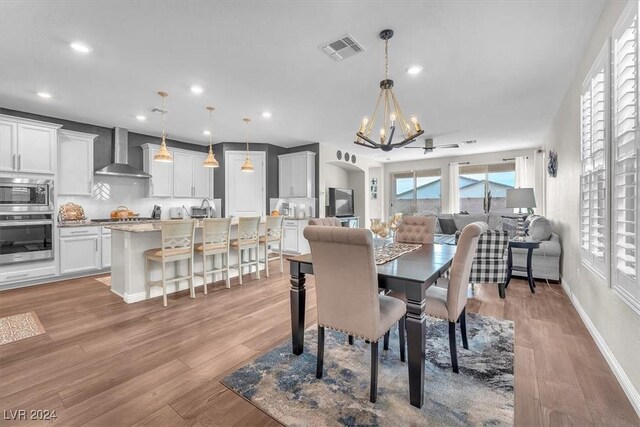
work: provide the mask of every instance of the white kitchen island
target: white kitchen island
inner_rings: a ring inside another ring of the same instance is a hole
[[[132,303],[145,300],[147,291],[146,285],[144,252],[149,249],[161,247],[161,222],[140,224],[132,223],[107,226],[111,229],[111,250],[112,254],[111,277],[111,290],[123,298],[125,302]],[[186,276],[188,271],[188,261],[184,260],[167,264],[167,273],[169,278],[176,276],[176,267],[179,275]],[[230,277],[237,277],[237,249],[230,247]],[[154,262],[149,262],[151,280],[161,280],[162,276],[161,264]],[[186,280],[167,285],[167,294],[172,293],[189,288],[188,281]],[[194,273],[201,273],[203,269],[201,253],[195,252],[194,261]],[[197,223],[195,234],[195,244],[202,243],[202,227]],[[231,240],[235,239],[237,235],[237,218],[231,225]],[[151,287],[151,298],[162,295],[162,289],[158,287]],[[204,283],[201,277],[195,276],[195,287],[198,294],[198,287],[202,287]],[[216,266],[222,262],[222,255],[216,255]],[[222,280],[222,274],[217,274],[213,281]],[[264,236],[264,225],[261,224],[260,234]],[[248,267],[244,267],[245,274],[249,272]],[[209,283],[213,282],[210,275],[208,276]],[[248,251],[244,251],[243,256],[247,256]],[[260,270],[265,268],[261,263]],[[251,266],[252,273],[256,268]],[[209,256],[207,262],[212,262]]]

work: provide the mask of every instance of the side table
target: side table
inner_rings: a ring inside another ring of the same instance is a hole
[[[532,293],[535,293],[535,288],[536,286],[533,278],[532,269],[532,260],[533,250],[539,248],[541,243],[540,241],[536,241],[530,240],[522,241],[510,240],[508,246],[508,267],[507,278],[505,288],[509,284],[512,275],[512,271],[521,271],[526,272],[529,286]],[[523,248],[527,249],[527,258],[526,267],[513,266],[512,255],[512,248]]]

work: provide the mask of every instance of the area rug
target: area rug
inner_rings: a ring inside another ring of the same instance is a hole
[[[34,311],[0,318],[0,345],[6,344],[20,340],[43,334],[46,332]]]
[[[345,334],[329,330],[325,332],[324,375],[322,379],[315,379],[317,334],[315,326],[305,331],[305,352],[298,357],[292,354],[289,340],[224,378],[222,383],[286,426],[403,426],[512,425],[514,421],[514,327],[512,322],[468,313],[467,324],[470,350],[464,350],[458,333],[458,354],[460,373],[455,375],[451,370],[448,342],[448,322],[428,318],[425,372],[425,398],[423,407],[419,409],[409,405],[407,364],[399,361],[398,328],[393,328],[389,351],[384,351],[380,342],[380,359],[377,404],[369,403],[370,356],[369,347],[363,340],[357,340],[353,346],[348,345]]]

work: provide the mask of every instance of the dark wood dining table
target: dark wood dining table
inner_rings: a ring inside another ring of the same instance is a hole
[[[407,308],[406,330],[407,334],[409,388],[411,405],[420,408],[424,401],[424,387],[426,332],[425,292],[451,265],[457,247],[452,245],[424,244],[421,248],[388,262],[377,266],[379,288],[404,292],[407,298],[406,304]],[[290,297],[293,353],[300,356],[304,350],[305,310],[306,293],[305,286],[305,274],[313,274],[313,262],[311,254],[289,257],[291,281]]]

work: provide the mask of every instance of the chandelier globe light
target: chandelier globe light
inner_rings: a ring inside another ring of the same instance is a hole
[[[165,92],[161,91],[157,94],[161,96],[162,102],[160,114],[161,114],[162,130],[161,144],[159,150],[154,156],[154,161],[167,163],[173,161],[172,155],[168,150],[166,144],[165,118],[165,115],[167,112],[165,108],[165,98],[169,95]]]
[[[206,108],[209,112],[211,123],[211,129],[209,129],[209,152],[207,157],[203,163],[203,166],[207,168],[215,168],[219,167],[219,163],[216,158],[212,150],[213,126],[213,111],[216,109],[212,106],[207,106]]]
[[[416,138],[424,133],[424,132],[415,116],[410,117],[408,121],[401,109],[397,99],[393,91],[394,83],[389,77],[388,41],[395,35],[392,29],[384,29],[379,35],[385,44],[385,79],[380,82],[380,90],[376,105],[371,118],[364,117],[357,133],[354,143],[368,148],[381,150],[387,152],[395,148],[402,147],[414,142]],[[382,121],[379,133],[379,141],[374,141],[372,134],[378,113],[380,109],[382,103],[381,121]],[[401,133],[403,138],[400,142],[392,142],[397,132]]]

